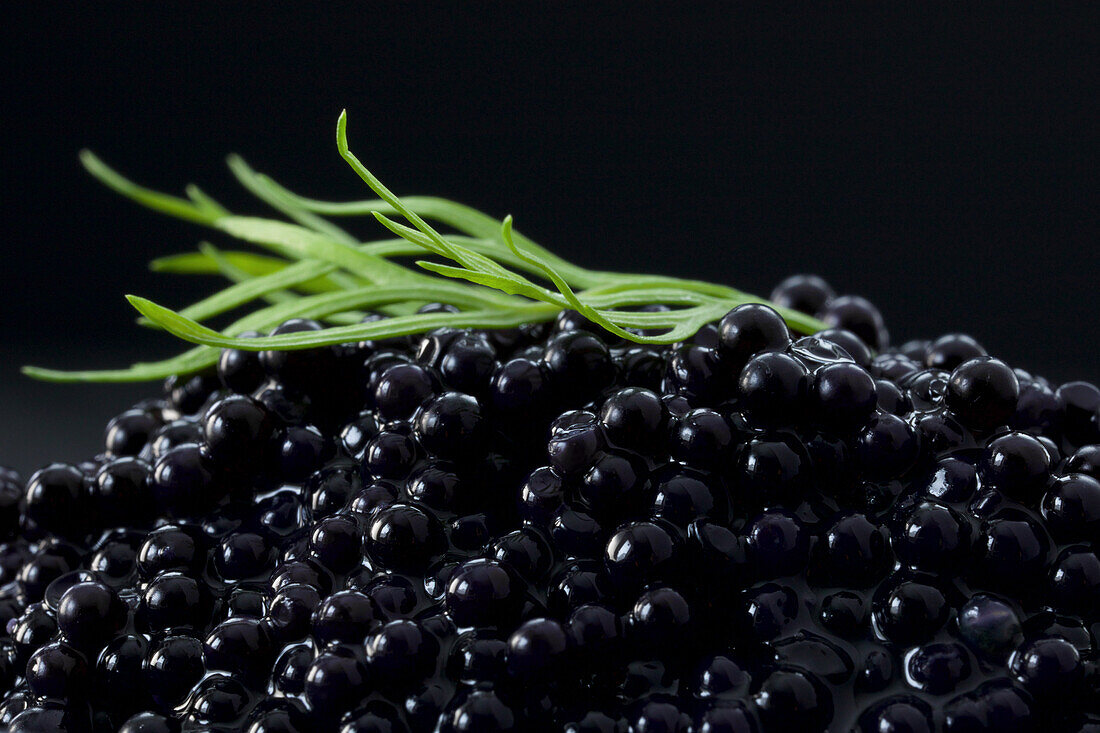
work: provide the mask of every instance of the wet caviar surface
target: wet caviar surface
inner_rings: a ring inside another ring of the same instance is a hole
[[[163,394],[122,412],[107,425],[103,453],[77,465],[53,464],[26,478],[0,468],[0,729],[15,731],[372,731],[570,731],[574,733],[726,733],[758,731],[1100,731],[1100,390],[1084,381],[1058,385],[1008,366],[960,333],[892,348],[880,313],[864,298],[837,295],[820,277],[796,276],[781,283],[771,300],[819,316],[831,329],[815,336],[792,335],[774,310],[756,305],[739,307],[686,343],[653,348],[617,340],[571,311],[549,323],[505,331],[438,330],[424,335],[297,352],[224,352],[215,372],[169,380]],[[295,319],[277,331],[315,330],[319,324]]]

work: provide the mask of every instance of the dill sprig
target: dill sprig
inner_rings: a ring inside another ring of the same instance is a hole
[[[729,287],[690,279],[589,270],[566,261],[514,230],[511,215],[501,221],[467,206],[440,198],[395,196],[348,150],[345,111],[337,122],[337,147],[342,157],[378,198],[353,202],[328,202],[302,197],[252,169],[239,155],[228,158],[228,167],[243,187],[284,216],[283,220],[234,215],[194,185],[185,187],[186,199],[150,190],[128,180],[87,150],[79,156],[88,172],[118,193],[156,211],[206,226],[268,252],[223,250],[203,241],[196,252],[155,259],[150,268],[165,273],[222,275],[232,284],[178,312],[133,294],[125,296],[141,315],[139,323],[162,329],[196,346],[173,358],[112,370],[70,372],[24,366],[23,373],[38,379],[62,382],[122,382],[151,380],[200,371],[216,363],[220,349],[290,350],[421,333],[438,328],[503,328],[550,320],[562,309],[574,309],[613,334],[637,343],[666,344],[682,341],[739,304],[768,301]],[[371,215],[395,237],[364,243],[330,219]],[[329,325],[322,330],[240,339],[244,331],[267,332],[289,318],[318,318]],[[826,326],[804,313],[776,307],[794,330],[808,334]],[[254,303],[263,305],[218,331],[202,322]],[[455,305],[457,313],[417,313],[417,308],[430,301]],[[639,306],[665,304],[668,311],[640,311]],[[364,315],[373,310],[389,317],[363,322]],[[431,255],[408,266],[395,259]],[[442,234],[429,221],[454,232]]]

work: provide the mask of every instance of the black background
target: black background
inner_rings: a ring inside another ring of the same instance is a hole
[[[0,14],[3,117],[0,324],[0,462],[28,471],[50,459],[75,460],[98,449],[105,419],[158,386],[86,387],[35,384],[17,374],[22,363],[74,368],[105,367],[172,353],[172,340],[134,326],[124,291],[180,307],[217,284],[149,274],[144,263],[154,256],[188,249],[209,233],[121,201],[84,174],[75,155],[85,145],[136,180],[176,193],[192,181],[241,213],[263,211],[238,190],[222,163],[233,150],[293,189],[320,197],[363,198],[366,191],[336,155],[333,126],[341,108],[348,108],[351,148],[398,193],[430,193],[458,199],[498,215],[513,213],[523,232],[584,265],[704,277],[763,294],[792,271],[817,271],[842,291],[863,294],[881,306],[895,340],[966,330],[1008,361],[1058,380],[1099,378],[1097,148],[1097,18],[1083,11],[998,6],[983,17],[913,4],[910,12],[855,11],[835,3],[828,14],[807,14],[805,5],[763,13],[674,4],[554,5],[536,13],[501,5],[457,11],[448,4],[324,4],[322,13],[272,4],[155,3],[32,4]]]

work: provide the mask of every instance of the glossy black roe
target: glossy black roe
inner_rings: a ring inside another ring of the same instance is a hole
[[[162,705],[170,707],[180,702],[193,685],[201,679],[205,670],[203,662],[203,644],[200,640],[190,636],[179,635],[166,637],[151,647],[145,666],[147,685],[155,700]]]
[[[1029,517],[1021,513],[1006,513],[982,525],[979,533],[981,540],[978,544],[978,556],[977,570],[982,574],[974,578],[975,582],[999,589],[1016,588],[1018,592],[1029,585],[1039,582],[1045,570],[1050,550],[1050,541],[1045,530]]]
[[[1036,640],[1017,651],[1011,659],[1010,668],[1017,680],[1033,695],[1039,698],[1070,698],[1078,691],[1083,671],[1079,652],[1071,643],[1058,638]]]
[[[522,625],[509,637],[508,664],[509,673],[519,677],[548,677],[560,672],[560,665],[564,662],[569,642],[565,627],[555,619],[539,618],[528,621]]]
[[[138,621],[146,628],[152,631],[170,630],[181,627],[200,628],[206,620],[209,612],[206,588],[193,578],[178,572],[166,572],[157,576],[145,589],[139,609]]]
[[[880,731],[907,731],[911,733],[932,733],[935,729],[931,707],[921,699],[911,696],[897,696],[873,705],[859,717],[860,733],[876,733]]]
[[[637,590],[645,583],[672,579],[678,569],[679,542],[667,528],[651,522],[636,522],[623,526],[611,536],[605,548],[604,561],[609,578],[618,588]]]
[[[458,704],[446,714],[442,730],[448,733],[473,733],[477,731],[507,731],[516,730],[515,713],[491,690],[476,690],[471,692]]]
[[[411,435],[404,432],[385,430],[376,435],[368,442],[363,459],[364,468],[376,477],[390,479],[404,479],[420,456],[418,445]]]
[[[960,608],[958,618],[959,635],[978,655],[992,661],[1003,662],[1013,650],[1020,645],[1024,637],[1021,623],[1015,610],[1006,602],[995,596],[987,594],[976,594]]]
[[[843,434],[855,431],[866,423],[874,411],[878,401],[877,384],[867,371],[855,364],[836,363],[823,366],[813,373],[810,393],[813,416],[819,424]]]
[[[1064,384],[1058,388],[1057,395],[1064,404],[1064,426],[1065,436],[1076,446],[1100,443],[1100,388],[1088,382],[1078,381]]]
[[[787,347],[786,352],[798,359],[812,372],[823,366],[840,363],[851,364],[855,361],[846,350],[830,340],[813,336],[805,336],[794,341]]]
[[[989,443],[983,474],[985,482],[1001,490],[1011,496],[1030,502],[1042,491],[1050,476],[1051,458],[1045,446],[1036,438],[1025,433],[1013,432],[997,438]]]
[[[442,458],[459,462],[466,462],[479,457],[485,446],[487,428],[479,402],[473,396],[455,392],[447,392],[431,400],[421,408],[416,417],[416,434],[419,441],[428,451]]]
[[[911,580],[903,580],[876,599],[874,612],[876,628],[889,640],[902,645],[916,644],[928,639],[947,622],[951,609],[942,591],[933,585]]]
[[[450,521],[448,534],[452,545],[456,550],[467,552],[481,552],[495,534],[496,529],[494,519],[489,513],[480,512],[472,514],[460,516]]]
[[[863,514],[854,513],[840,516],[831,523],[822,535],[815,558],[815,565],[835,585],[856,588],[866,588],[877,582],[891,568],[893,559],[890,549],[889,531]]]
[[[313,633],[316,639],[321,642],[335,641],[361,643],[378,624],[374,606],[370,598],[361,592],[348,590],[335,593],[322,601],[313,615]]]
[[[449,343],[433,364],[440,372],[445,384],[452,389],[473,394],[482,394],[486,390],[490,378],[497,364],[496,350],[484,333],[464,332]]]
[[[385,370],[374,383],[373,390],[374,404],[379,414],[387,420],[406,419],[422,404],[440,390],[439,378],[432,368],[419,364],[408,364],[398,363]]]
[[[771,293],[769,300],[777,305],[799,311],[813,316],[822,309],[826,302],[836,296],[835,292],[827,282],[818,276],[810,274],[797,274],[789,277],[780,282]]]
[[[199,424],[195,419],[188,418],[169,422],[158,429],[145,450],[140,454],[142,458],[147,458],[150,462],[154,462],[166,453],[169,449],[185,443],[199,443],[202,439],[202,432]]]
[[[690,400],[692,404],[707,405],[717,404],[729,396],[735,386],[736,371],[727,370],[720,362],[718,354],[714,349],[697,345],[684,345],[674,350],[669,356],[665,378],[662,383],[663,391],[678,394]]]
[[[655,696],[648,699],[642,699],[627,716],[632,730],[653,730],[686,731],[691,729],[691,718],[679,706],[674,698]]]
[[[1020,380],[1020,394],[1015,412],[1009,419],[1010,427],[1034,434],[1057,435],[1061,434],[1065,416],[1066,406],[1064,400],[1047,384],[1029,380]]]
[[[666,367],[664,352],[653,348],[635,347],[613,351],[614,359],[620,374],[620,381],[644,388],[659,391]],[[696,334],[693,340],[698,345],[713,349],[717,343],[716,329],[705,327]],[[709,339],[704,338],[710,332],[713,337]]]
[[[270,449],[276,428],[275,420],[263,405],[250,397],[242,395],[232,395],[211,405],[207,410],[202,421],[204,441],[210,456],[215,462],[238,471],[245,470],[254,473]]]
[[[511,569],[498,561],[486,559],[470,560],[460,566],[451,577],[447,585],[445,598],[446,606],[459,626],[504,624],[513,619],[520,609],[523,599],[522,583]]]
[[[921,501],[902,511],[898,530],[891,537],[894,550],[900,560],[911,568],[933,573],[946,572],[957,573],[964,568],[972,543],[973,527],[963,516],[948,506],[930,501]]]
[[[979,357],[967,361],[960,365],[952,372],[946,396],[946,404],[966,426],[979,431],[986,431],[1006,423],[1015,412],[1019,395],[1019,381],[1014,372],[1003,362],[991,357]]]
[[[620,651],[623,637],[622,620],[620,616],[604,605],[590,603],[581,605],[574,609],[569,617],[567,628],[571,643],[575,648],[583,652],[582,663],[592,667],[597,667],[607,664],[613,664]]]
[[[250,394],[260,387],[265,379],[265,372],[260,360],[259,352],[234,349],[223,349],[220,355],[217,366],[218,377],[224,387],[233,392],[241,394]],[[262,336],[258,331],[244,331],[236,338],[254,338]]]
[[[1070,474],[1066,476],[1060,476],[1053,480],[1042,500],[1042,514],[1052,534],[1061,541],[1096,541],[1100,534],[1100,480],[1084,474]]]
[[[44,529],[54,531],[65,536],[81,533],[81,520],[85,516],[87,495],[85,487],[86,477],[75,465],[53,464],[34,473],[27,483],[25,494],[25,515]]]
[[[818,615],[822,625],[831,632],[842,637],[851,637],[862,635],[869,621],[870,608],[868,603],[862,595],[848,591],[841,591],[825,596]]]
[[[151,578],[161,572],[168,570],[180,570],[200,567],[205,561],[204,539],[185,527],[168,525],[151,532],[140,546],[137,562],[138,569],[145,578]]]
[[[422,572],[436,555],[445,550],[445,540],[441,526],[437,518],[415,505],[400,503],[378,510],[368,525],[366,547],[371,556],[387,569]]]
[[[291,426],[280,432],[276,437],[273,453],[274,462],[278,473],[287,482],[302,481],[333,457],[335,450],[332,442],[316,426],[306,425],[304,426]]]
[[[358,521],[354,516],[337,515],[320,520],[314,526],[310,536],[309,546],[317,560],[326,568],[335,573],[348,572],[360,563],[362,555],[362,530]]]
[[[582,473],[590,467],[602,450],[606,448],[606,440],[603,428],[592,415],[592,420],[582,419],[578,414],[578,419],[558,429],[552,429],[551,436],[547,445],[547,454],[550,465],[563,475],[573,475]]]
[[[222,578],[226,580],[243,580],[260,574],[272,564],[274,559],[273,549],[265,538],[259,534],[248,532],[235,532],[223,538],[213,553],[215,567]]]
[[[105,447],[108,453],[114,456],[134,456],[138,454],[161,426],[161,421],[158,417],[148,411],[139,409],[131,409],[115,417],[108,423],[105,440]]]
[[[940,460],[926,478],[920,481],[919,485],[926,495],[940,499],[946,502],[964,502],[973,497],[980,487],[978,472],[973,463],[962,459],[953,457]]]
[[[580,478],[578,492],[593,513],[602,516],[612,516],[618,513],[642,506],[646,497],[646,489],[648,473],[644,462],[634,455],[626,452],[609,452],[598,455],[592,464]]]
[[[492,542],[488,550],[495,559],[507,564],[528,581],[541,581],[550,571],[553,563],[553,552],[547,540],[541,532],[529,527],[525,527],[507,534]]]
[[[554,320],[552,326],[552,330],[556,333],[572,331],[585,331],[603,336],[606,332],[603,328],[577,311],[569,309],[561,311]]]
[[[1041,377],[1013,370],[1021,394],[1008,417],[988,427],[947,394],[948,371],[988,356],[964,337],[914,342],[877,356],[853,333],[836,328],[791,342],[781,318],[754,306],[737,317],[775,325],[774,348],[749,349],[736,366],[715,323],[677,347],[604,346],[601,329],[570,313],[547,342],[548,325],[496,332],[441,330],[427,335],[302,352],[313,370],[298,385],[255,371],[258,361],[240,353],[252,374],[230,384],[229,373],[171,380],[169,397],[136,405],[134,423],[153,421],[146,438],[117,429],[104,454],[74,465],[73,518],[27,512],[25,483],[0,468],[0,651],[0,728],[98,730],[396,731],[493,729],[599,731],[660,730],[766,733],[771,730],[1091,730],[1099,720],[1095,622],[1100,609],[1100,449],[1087,440],[1096,418],[1093,386],[1074,382],[1055,390]],[[254,398],[274,422],[262,455],[235,467],[204,429],[213,415]],[[803,401],[764,420],[773,399],[754,405],[736,390],[741,368],[753,360],[790,360],[811,374]],[[434,443],[421,417],[448,394],[477,411],[479,439],[457,450],[445,434]],[[430,375],[431,392],[391,412],[374,394],[389,370]],[[84,661],[64,699],[41,699],[51,662]],[[581,370],[569,381],[557,369],[574,338]]]
[[[671,587],[658,587],[646,591],[639,596],[631,611],[629,632],[636,642],[658,654],[674,656],[683,650],[683,645],[690,640],[690,630],[692,618],[691,608],[681,593]]]
[[[200,411],[207,400],[219,385],[215,376],[209,373],[205,373],[189,377],[170,377],[164,381],[164,390],[167,401],[182,415],[194,415]]]
[[[881,314],[873,304],[859,296],[847,295],[829,300],[816,316],[832,327],[850,331],[860,338],[867,346],[876,351],[881,351],[889,345],[889,336]]]
[[[1096,614],[1100,609],[1100,559],[1095,552],[1078,547],[1068,549],[1061,554],[1052,568],[1050,581],[1055,607],[1066,612],[1085,615]]]
[[[949,371],[953,370],[964,362],[974,358],[987,356],[987,352],[980,344],[971,337],[964,334],[949,334],[941,337],[928,345],[924,355],[924,363],[928,368]]]
[[[755,697],[762,721],[769,730],[825,730],[833,716],[833,701],[829,692],[817,677],[808,671],[792,668],[775,670],[765,679]]]
[[[875,480],[885,480],[901,476],[914,465],[920,455],[921,439],[917,431],[905,421],[894,415],[881,413],[874,416],[856,438],[855,454],[862,472],[866,477]]]
[[[573,609],[585,604],[592,604],[608,600],[612,594],[611,588],[599,563],[594,561],[580,560],[551,578],[547,597],[549,606],[556,615],[564,616],[569,614]]]
[[[152,467],[144,461],[133,457],[115,459],[101,466],[88,485],[90,508],[101,524],[143,523],[148,520],[152,509],[150,486]]]
[[[69,588],[61,597],[57,612],[57,620],[60,631],[72,642],[84,647],[99,648],[94,645],[105,643],[124,625],[127,615],[127,609],[114,590],[99,582],[81,582]]]
[[[449,676],[467,684],[498,684],[504,682],[507,676],[507,662],[508,646],[506,638],[494,631],[470,631],[459,636],[449,656],[447,665]]]
[[[364,654],[361,649],[338,645],[334,645],[329,647],[312,661],[306,674],[304,685],[305,698],[313,708],[329,716],[343,709],[350,709],[359,700],[366,689],[368,674]]]
[[[158,713],[146,711],[135,714],[125,721],[119,729],[119,733],[179,733],[179,724],[175,720]]]
[[[793,575],[805,568],[810,540],[809,533],[798,518],[785,510],[775,509],[759,515],[746,526],[745,533],[748,556],[760,578],[767,579]]]
[[[311,514],[315,519],[331,515],[345,508],[354,496],[362,487],[362,479],[360,470],[350,463],[338,462],[323,468],[310,475],[304,484],[302,493],[308,501]]]
[[[694,466],[705,469],[717,467],[723,460],[733,442],[733,432],[727,420],[716,411],[706,408],[697,408],[671,420],[670,427],[669,451],[674,458]]]
[[[782,317],[771,308],[761,304],[745,304],[735,308],[725,315],[719,323],[718,332],[718,351],[723,361],[736,373],[748,362],[751,357],[762,352],[783,350],[788,344],[790,337],[786,324]]]
[[[615,371],[610,352],[599,336],[585,331],[569,330],[557,334],[548,340],[543,356],[543,360],[553,377],[559,395],[570,404],[579,405],[591,399],[614,380]]]
[[[366,652],[368,665],[383,684],[404,684],[427,677],[434,669],[439,649],[438,641],[415,621],[406,619],[396,619],[384,625],[366,640]]]
[[[9,621],[7,631],[15,645],[16,653],[16,667],[23,667],[29,657],[35,650],[55,637],[58,630],[55,617],[43,603],[34,603],[26,608],[21,615]]]
[[[204,641],[204,659],[208,670],[219,670],[245,676],[263,676],[270,670],[272,647],[267,627],[257,618],[237,617],[226,620],[211,630]]]
[[[20,502],[23,497],[24,486],[19,475],[15,472],[0,466],[0,537],[5,539],[13,535],[18,528],[20,517]]]
[[[1100,445],[1088,445],[1082,447],[1070,456],[1066,462],[1064,469],[1064,473],[1076,473],[1088,475],[1100,480]]]
[[[908,657],[907,668],[908,677],[918,688],[934,694],[943,694],[951,692],[971,674],[971,664],[969,656],[964,647],[957,643],[944,642],[927,644],[918,648]]]
[[[42,697],[59,698],[79,698],[87,694],[88,669],[85,657],[73,647],[63,642],[54,642],[41,647],[31,655],[26,667],[26,681],[31,692]]]
[[[525,358],[514,358],[497,367],[491,378],[488,401],[495,409],[507,415],[519,418],[543,415],[551,403],[552,395],[548,368],[543,362]]]
[[[214,675],[203,680],[197,687],[190,700],[190,719],[210,724],[229,723],[237,719],[244,711],[249,701],[248,691],[239,680],[225,675]]]
[[[272,598],[265,619],[266,626],[274,641],[283,642],[301,640],[307,635],[311,627],[312,614],[321,602],[321,596],[317,589],[307,584],[289,584],[280,589]]]
[[[869,347],[864,341],[851,331],[839,328],[831,328],[814,334],[815,338],[835,344],[857,364],[866,369],[870,369],[873,359],[873,355]]]
[[[739,404],[742,413],[754,427],[767,428],[798,424],[806,409],[810,382],[808,370],[800,361],[785,353],[770,352],[755,356],[745,365],[738,380]]]
[[[883,379],[875,379],[877,402],[879,409],[896,416],[903,417],[912,410],[912,404],[906,393],[891,381]]]
[[[921,371],[921,364],[909,358],[892,352],[877,354],[871,361],[871,372],[877,378],[885,378],[900,384],[907,377]]]
[[[696,519],[724,512],[726,507],[724,494],[706,474],[688,469],[667,468],[653,477],[655,491],[651,511],[653,517],[662,519],[682,529],[686,529],[688,525]]]
[[[269,350],[259,352],[260,362],[267,374],[277,379],[288,388],[295,391],[307,391],[316,374],[334,368],[335,354],[329,347],[303,350],[279,351]],[[291,319],[272,330],[271,335],[308,332],[321,330],[323,326],[319,322],[309,319]]]
[[[696,688],[700,697],[725,698],[732,699],[743,698],[748,691],[751,680],[750,675],[735,661],[725,654],[718,654],[708,658],[701,664],[696,684]]]
[[[151,487],[154,499],[159,506],[171,516],[186,516],[208,508],[220,499],[223,491],[210,459],[198,444],[188,443],[172,448],[159,458],[154,467]]]
[[[650,390],[631,387],[619,391],[609,397],[604,403],[600,412],[600,421],[609,440],[618,446],[644,453],[653,452],[664,444],[669,411],[657,395]]]
[[[394,730],[401,731],[405,730],[403,719],[395,706],[379,700],[375,700],[345,716],[340,731],[344,733],[357,733],[361,731],[389,731]]]
[[[795,502],[812,484],[813,467],[802,444],[795,437],[777,436],[777,439],[755,439],[742,446],[737,454],[735,467],[737,482],[738,499],[766,505],[777,503]]]
[[[19,570],[16,579],[20,591],[31,603],[40,600],[44,597],[49,586],[56,580],[72,570],[79,565],[79,551],[68,543],[47,541],[40,544],[36,552],[23,565]]]

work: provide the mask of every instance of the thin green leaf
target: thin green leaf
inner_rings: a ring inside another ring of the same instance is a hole
[[[149,266],[152,271],[173,274],[190,274],[213,275],[219,274],[218,264],[201,252],[188,252],[163,257],[152,260]],[[290,262],[284,259],[242,251],[222,250],[222,256],[228,259],[237,268],[253,277],[269,274],[284,269]]]
[[[112,190],[149,208],[169,215],[203,224],[211,224],[218,219],[208,208],[187,200],[154,191],[140,186],[127,179],[109,167],[89,150],[82,150],[79,155],[81,161],[88,172]]]
[[[348,232],[302,207],[292,200],[282,195],[278,188],[269,185],[266,179],[258,174],[238,155],[230,155],[227,159],[227,163],[232,173],[245,188],[274,208],[300,224],[334,240],[349,245],[358,245],[357,240]]]
[[[253,279],[248,273],[238,268],[227,258],[221,255],[220,251],[213,245],[207,242],[200,242],[199,247],[200,251],[212,259],[216,264],[220,272],[228,279],[234,282],[247,282]],[[270,303],[278,303],[294,300],[296,296],[281,289],[272,289],[261,296]]]
[[[211,216],[217,218],[224,216],[228,216],[230,212],[219,204],[218,202],[206,194],[196,184],[188,184],[185,188],[185,192],[190,200],[197,206]]]
[[[300,226],[261,218],[233,216],[220,219],[215,223],[216,227],[235,237],[269,248],[291,258],[320,260],[337,266],[366,280],[380,285],[416,279],[417,275],[400,266]]]

